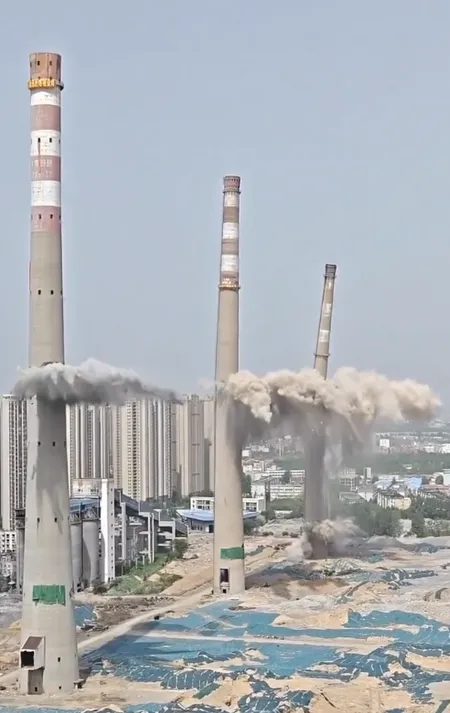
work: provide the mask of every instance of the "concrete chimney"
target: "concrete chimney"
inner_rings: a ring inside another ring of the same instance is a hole
[[[314,368],[325,378],[327,377],[328,366],[330,345],[330,338],[333,308],[335,282],[337,266],[333,264],[326,264],[325,269],[323,293],[317,338],[314,364]]]
[[[28,455],[22,621],[19,679],[20,692],[26,694],[49,694],[73,691],[79,676],[77,649],[72,593],[72,567],[70,535],[66,440],[66,408],[64,402],[51,402],[34,398],[28,402]],[[31,102],[31,250],[29,272],[29,365],[38,367],[47,363],[64,362],[63,298],[61,226],[61,106],[62,78],[61,55],[52,53],[35,53],[30,56],[30,76],[28,84]]]
[[[234,403],[216,388],[215,409],[215,449],[214,458],[215,468],[214,555],[214,593],[219,594],[240,594],[245,588],[243,513],[241,469],[241,446],[234,431]],[[223,191],[223,211],[219,291],[215,378],[217,386],[226,381],[230,375],[239,371],[239,244],[240,192],[240,176],[225,176]]]
[[[322,521],[330,518],[330,507],[328,485],[324,465],[326,442],[326,413],[323,412],[305,448],[306,466],[305,489],[305,520],[309,522]],[[330,348],[330,338],[333,308],[335,279],[337,267],[332,264],[326,264],[325,268],[323,292],[317,337],[314,364],[314,368],[325,378],[327,377]]]

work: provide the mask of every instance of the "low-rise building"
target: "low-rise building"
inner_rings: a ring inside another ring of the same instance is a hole
[[[198,510],[190,509],[180,509],[176,511],[182,522],[187,525],[190,531],[213,533],[214,531],[214,513],[213,509]],[[258,513],[254,511],[243,511],[243,517],[244,521],[249,520],[256,520]]]
[[[363,486],[357,489],[357,493],[359,497],[363,500],[367,502],[371,502],[375,498],[375,494],[376,492],[373,487],[369,487]]]
[[[15,552],[16,546],[16,534],[15,530],[0,530],[0,555],[5,554],[11,552]]]
[[[266,510],[266,500],[265,495],[259,495],[254,497],[243,497],[243,510],[247,512],[253,512],[260,513]],[[191,496],[190,501],[190,510],[195,511],[214,511],[214,496]]]
[[[399,491],[391,491],[393,490],[383,491],[381,490],[377,492],[377,504],[381,507],[386,509],[391,508],[402,510],[407,510],[411,505],[411,498],[403,493]]]
[[[355,470],[347,468],[340,471],[339,474],[339,482],[340,490],[350,492],[356,491],[359,479],[357,475]]]
[[[16,559],[13,553],[8,553],[0,555],[0,576],[7,579],[9,578],[12,579],[15,577],[16,567]]]
[[[432,497],[446,497],[446,498],[450,497],[450,487],[446,485],[439,485],[423,485],[419,488],[418,493],[421,497],[427,498]]]
[[[345,492],[340,492],[339,496],[339,500],[344,503],[348,505],[351,505],[356,504],[361,502],[361,498],[359,494],[360,493],[355,492],[343,491]]]
[[[270,500],[285,499],[294,499],[299,498],[303,495],[304,489],[304,484],[292,482],[288,483],[276,482],[271,481],[269,486]]]

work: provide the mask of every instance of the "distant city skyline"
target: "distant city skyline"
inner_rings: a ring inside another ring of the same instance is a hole
[[[75,481],[111,478],[115,487],[123,490],[124,494],[137,500],[158,499],[171,499],[175,492],[180,499],[193,493],[208,490],[214,486],[213,459],[213,398],[201,398],[197,395],[186,395],[179,404],[152,399],[129,401],[120,406],[77,404],[66,406],[66,432],[69,491]],[[16,508],[25,508],[27,461],[27,413],[26,402],[10,395],[3,395],[0,399],[0,528],[7,530],[14,529]]]
[[[313,4],[285,0],[281,9],[266,0],[250,0],[229,13],[207,1],[135,4],[125,16],[119,3],[62,5],[56,14],[47,2],[36,6],[8,5],[0,32],[8,67],[2,82],[4,110],[0,117],[6,175],[0,198],[4,234],[0,245],[3,350],[0,359],[0,391],[10,393],[18,367],[27,363],[27,283],[29,240],[29,98],[27,89],[28,53],[34,51],[59,51],[63,55],[65,88],[63,99],[63,224],[65,260],[66,360],[74,365],[90,355],[114,365],[134,368],[151,382],[183,392],[197,392],[213,375],[219,263],[222,177],[229,172],[242,175],[241,264],[241,366],[254,371],[312,366],[324,264],[338,263],[330,371],[344,365],[380,371],[394,378],[410,377],[430,384],[444,400],[444,415],[448,415],[450,343],[445,324],[448,296],[446,271],[450,256],[448,197],[450,186],[450,114],[448,44],[450,6],[441,0],[429,5],[400,0],[391,6],[322,0]]]

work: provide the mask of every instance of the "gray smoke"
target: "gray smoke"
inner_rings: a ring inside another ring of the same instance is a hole
[[[363,533],[353,521],[349,519],[338,519],[334,520],[326,520],[322,522],[306,523],[304,526],[301,538],[289,546],[285,551],[288,560],[292,562],[299,562],[305,559],[323,559],[329,557],[336,557],[344,555],[350,542],[356,537],[360,537]]]
[[[88,359],[79,366],[74,366],[58,363],[47,364],[40,367],[31,367],[20,371],[20,376],[13,390],[13,394],[20,398],[29,398],[36,397],[52,401],[63,401],[68,404],[83,402],[93,404],[122,404],[129,400],[143,398],[158,399],[181,403],[181,399],[174,391],[158,388],[148,384],[139,377],[137,373],[131,370],[113,367],[93,359]]]
[[[306,369],[296,372],[286,370],[269,373],[260,378],[247,371],[239,372],[231,376],[223,387],[236,400],[246,407],[249,415],[258,421],[276,425],[287,418],[293,421],[315,421],[318,407],[344,420],[353,437],[358,437],[361,429],[374,422],[377,417],[399,422],[405,420],[426,420],[436,415],[441,402],[429,386],[411,380],[391,381],[387,377],[374,372],[360,372],[352,368],[343,368],[338,370],[333,378],[325,380],[315,369]]]
[[[352,368],[341,368],[332,379],[324,379],[315,369],[306,369],[296,372],[286,370],[269,373],[260,378],[247,371],[233,374],[222,387],[236,401],[241,412],[239,423],[242,430],[241,441],[257,434],[278,430],[288,423],[290,432],[302,438],[308,464],[308,475],[317,476],[313,482],[308,480],[307,516],[312,522],[305,524],[300,545],[296,545],[301,558],[322,558],[342,553],[346,545],[358,532],[351,520],[330,520],[328,477],[340,467],[343,453],[363,448],[368,442],[373,424],[377,418],[399,422],[405,420],[427,420],[436,415],[441,402],[429,386],[410,380],[394,381],[374,372],[360,372]]]

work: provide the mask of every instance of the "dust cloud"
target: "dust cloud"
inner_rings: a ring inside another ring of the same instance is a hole
[[[441,404],[439,399],[429,386],[411,380],[395,381],[375,372],[360,372],[353,368],[340,368],[332,378],[326,380],[314,369],[306,369],[296,372],[286,370],[269,373],[262,377],[243,371],[233,375],[220,387],[238,404],[240,441],[289,428],[290,433],[302,438],[308,462],[305,513],[308,520],[297,548],[297,555],[303,558],[321,558],[343,553],[347,544],[360,532],[351,520],[330,520],[329,477],[336,474],[346,453],[361,449],[368,444],[374,422],[379,419],[397,422],[408,420],[428,420],[435,416]]]
[[[293,542],[285,551],[286,556],[289,561],[296,563],[306,559],[323,559],[329,557],[338,557],[345,554],[349,545],[355,538],[360,537],[364,534],[356,524],[350,519],[343,519],[339,518],[335,520],[325,520],[321,522],[306,523],[303,529],[302,536],[298,540]]]
[[[405,420],[426,420],[434,417],[441,402],[429,386],[411,380],[395,381],[375,372],[360,372],[353,368],[342,368],[330,379],[325,379],[314,369],[304,369],[298,372],[285,370],[269,373],[262,377],[243,371],[230,376],[223,388],[237,401],[247,407],[249,415],[255,419],[269,424],[276,423],[286,418],[293,420],[300,418],[308,420],[308,416],[315,418],[314,411],[319,407],[345,420],[354,436],[359,433],[359,425],[372,424],[378,417],[398,422]]]
[[[114,367],[93,359],[88,359],[79,366],[74,366],[58,363],[53,363],[21,370],[19,378],[13,389],[13,394],[20,398],[27,399],[36,397],[51,401],[62,401],[68,404],[83,402],[93,404],[122,404],[128,400],[143,398],[158,399],[177,403],[181,403],[180,397],[173,391],[155,387],[144,382],[137,373],[131,370]]]

